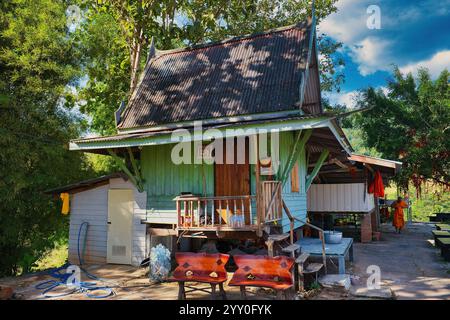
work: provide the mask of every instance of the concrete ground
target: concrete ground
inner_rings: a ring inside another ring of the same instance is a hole
[[[382,225],[382,241],[366,244],[354,243],[354,263],[351,269],[353,274],[360,277],[360,286],[365,285],[368,276],[367,267],[371,265],[379,266],[381,273],[382,287],[390,287],[397,299],[443,299],[450,300],[450,263],[444,261],[440,255],[440,251],[434,247],[431,232],[434,228],[434,224],[420,223],[411,223],[401,234],[397,234],[391,225]]]
[[[383,226],[381,241],[367,244],[354,243],[354,263],[347,266],[348,273],[352,274],[353,289],[348,293],[341,290],[325,289],[309,299],[370,299],[366,296],[356,297],[350,294],[359,288],[364,289],[368,277],[367,266],[374,265],[379,266],[381,273],[382,292],[393,292],[396,299],[450,299],[450,264],[442,260],[437,249],[433,248],[431,232],[433,226],[429,224],[416,223],[411,225],[401,234],[395,234],[393,228],[387,224]],[[108,281],[98,282],[99,285],[107,285],[112,286],[115,294],[105,299],[112,300],[135,299],[145,300],[150,299],[177,299],[178,287],[176,283],[151,284],[144,269],[138,269],[130,266],[114,265],[90,265],[86,269],[93,274]],[[42,290],[34,288],[38,284],[53,278],[45,273],[40,273],[13,278],[0,279],[0,285],[11,286],[17,299],[90,299],[82,292],[54,298],[47,298],[42,295]],[[270,290],[248,288],[254,293],[249,295],[249,299],[275,299],[275,294]],[[226,286],[225,290],[229,299],[240,299],[239,288]],[[209,294],[200,291],[187,294],[188,299],[209,299]],[[65,292],[65,286],[61,286],[49,294],[61,294]],[[83,274],[82,280],[93,282]],[[98,290],[97,294],[104,293]],[[333,269],[331,264],[328,269]]]

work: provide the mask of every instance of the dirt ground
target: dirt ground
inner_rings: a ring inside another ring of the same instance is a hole
[[[347,272],[352,275],[352,288],[349,293],[341,290],[327,289],[318,290],[318,294],[312,295],[309,299],[319,300],[324,299],[368,299],[368,297],[354,296],[354,290],[365,286],[367,277],[367,266],[376,265],[380,268],[382,288],[394,293],[390,298],[401,299],[443,299],[450,300],[450,264],[443,261],[439,255],[439,251],[433,247],[431,232],[434,226],[422,223],[413,223],[401,234],[396,234],[390,226],[384,225],[381,241],[366,244],[354,243],[354,263],[347,265]],[[145,300],[154,299],[158,300],[177,299],[178,287],[176,283],[151,283],[146,274],[147,270],[121,265],[89,265],[85,269],[106,281],[98,281],[89,279],[82,272],[82,281],[95,281],[98,285],[109,286],[113,288],[114,294],[104,299],[113,300],[120,300],[133,299]],[[42,295],[42,289],[36,289],[36,285],[53,278],[47,273],[43,272],[14,278],[0,279],[0,285],[11,286],[14,291],[16,299],[73,299],[77,300],[92,299],[86,296],[86,292],[80,292],[58,297],[46,297]],[[270,290],[248,288],[250,292],[248,299],[270,300],[276,298],[275,294]],[[239,288],[224,285],[228,299],[240,299]],[[187,293],[187,299],[210,299],[209,294],[201,291]],[[59,286],[48,295],[58,295],[68,292],[66,286]],[[206,288],[208,285],[200,284],[196,287]],[[103,294],[103,291],[90,292],[96,294]]]

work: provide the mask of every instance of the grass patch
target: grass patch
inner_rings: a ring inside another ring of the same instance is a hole
[[[410,185],[410,199],[412,202],[412,213],[414,221],[429,221],[429,216],[438,212],[450,212],[450,192],[446,190],[441,186],[437,186],[431,183],[426,183],[423,187],[421,196],[418,199],[414,187]],[[397,186],[392,185],[384,189],[388,199],[397,199]]]
[[[40,271],[62,266],[67,261],[68,255],[68,244],[66,241],[61,243],[56,243],[54,248],[48,252],[36,262],[36,266],[33,267],[33,271]]]

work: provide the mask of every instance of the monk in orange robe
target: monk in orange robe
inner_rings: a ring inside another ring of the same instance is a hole
[[[402,228],[403,228],[405,223],[404,220],[404,216],[403,209],[408,207],[408,204],[404,201],[403,201],[402,197],[398,197],[398,200],[391,205],[391,207],[395,209],[393,219],[393,225],[398,233],[401,233]]]

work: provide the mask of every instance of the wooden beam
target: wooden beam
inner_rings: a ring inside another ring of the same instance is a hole
[[[350,172],[349,169],[345,169],[341,168],[342,169],[335,169],[325,170],[320,172],[321,174],[336,173],[348,173]],[[362,172],[362,170],[360,169],[355,169],[354,172]]]
[[[299,132],[293,148],[286,166],[281,179],[283,185],[284,185],[290,172],[298,157],[300,151],[304,149],[306,144],[310,138],[312,134],[313,129],[309,129],[304,132],[300,140],[300,137],[302,133],[301,131]]]
[[[373,174],[375,174],[375,170],[368,164],[367,163],[363,163],[364,167],[365,167]]]
[[[306,184],[306,191],[308,191],[314,179],[320,170],[324,162],[327,158],[329,154],[329,150],[323,150],[313,170],[307,179]]]
[[[128,152],[131,164],[132,164],[134,173],[138,181],[141,185],[143,181],[142,177],[141,172],[138,167],[132,151],[130,147],[128,147]]]
[[[333,163],[337,165],[342,168],[347,169],[348,169],[348,166],[344,164],[336,158],[334,158],[330,161]]]
[[[349,160],[354,161],[380,166],[395,169],[397,165],[401,165],[401,163],[393,161],[377,158],[361,155],[352,154],[349,158]]]
[[[135,185],[139,192],[143,192],[144,191],[142,185],[138,181],[136,178],[130,171],[127,167],[122,159],[111,149],[107,149],[108,152],[113,158],[119,166],[125,173],[130,178],[131,182]]]

